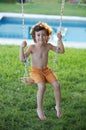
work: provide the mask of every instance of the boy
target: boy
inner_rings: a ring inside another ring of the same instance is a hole
[[[25,40],[20,47],[20,60],[23,61],[25,60],[25,57],[31,56],[31,62],[30,77],[34,82],[35,83],[36,83],[38,87],[37,98],[37,112],[38,116],[41,120],[45,120],[46,118],[46,117],[43,111],[43,98],[46,87],[46,82],[50,83],[54,88],[54,93],[56,104],[56,108],[57,116],[59,119],[62,115],[62,114],[60,106],[60,98],[61,94],[60,90],[60,86],[59,82],[54,74],[51,69],[47,66],[48,62],[48,54],[49,50],[60,53],[64,53],[64,45],[63,45],[61,32],[59,32],[57,36],[58,38],[58,46],[53,46],[52,44],[48,43],[48,41],[52,33],[52,28],[45,23],[41,22],[32,27],[31,32],[30,32],[34,41],[35,44],[30,45],[24,54],[24,48],[25,48],[27,44]]]

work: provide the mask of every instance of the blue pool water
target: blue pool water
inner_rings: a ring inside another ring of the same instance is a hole
[[[63,20],[62,25],[63,29],[66,29],[65,34],[63,36],[63,41],[76,42],[86,42],[86,21],[72,20]],[[22,23],[22,19],[17,17],[5,17],[7,16],[3,17],[2,18],[0,21],[0,38],[4,38],[23,39]],[[30,30],[33,25],[40,21],[48,23],[51,27],[52,25],[53,30],[53,34],[51,38],[51,40],[55,40],[54,36],[57,32],[59,25],[59,20],[55,19],[39,18],[26,18],[24,19],[25,21],[25,33],[26,39],[30,39],[30,40],[32,39],[30,35]]]

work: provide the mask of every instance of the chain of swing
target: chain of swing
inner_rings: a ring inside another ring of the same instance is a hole
[[[61,8],[60,15],[60,20],[59,31],[62,32],[62,18],[64,9],[65,1],[66,0],[62,0]],[[58,59],[58,49],[56,49],[56,52],[53,63],[53,69],[55,72],[56,68],[56,64]],[[58,42],[57,40],[57,44],[58,46]]]

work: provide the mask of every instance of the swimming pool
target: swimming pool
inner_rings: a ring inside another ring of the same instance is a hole
[[[62,23],[62,27],[65,31],[64,30],[63,41],[68,42],[79,42],[86,43],[86,18],[82,18],[82,19],[78,17],[70,17],[64,16],[63,19]],[[0,17],[0,38],[5,39],[5,38],[14,39],[23,39],[22,22],[22,18],[21,14],[19,15],[18,13],[16,16],[12,15],[8,15],[8,14],[2,17]],[[55,36],[57,32],[59,26],[60,16],[38,15],[25,15],[25,19],[24,17],[25,23],[25,35],[27,40],[31,40],[32,39],[30,35],[30,30],[33,25],[40,21],[48,23],[53,29],[53,34],[50,40],[53,41],[57,40],[56,39]]]

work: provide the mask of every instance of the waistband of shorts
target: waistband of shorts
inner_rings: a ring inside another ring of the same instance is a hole
[[[36,70],[43,71],[47,69],[49,69],[49,67],[46,67],[42,69],[32,66],[30,69],[30,72],[32,70]]]

